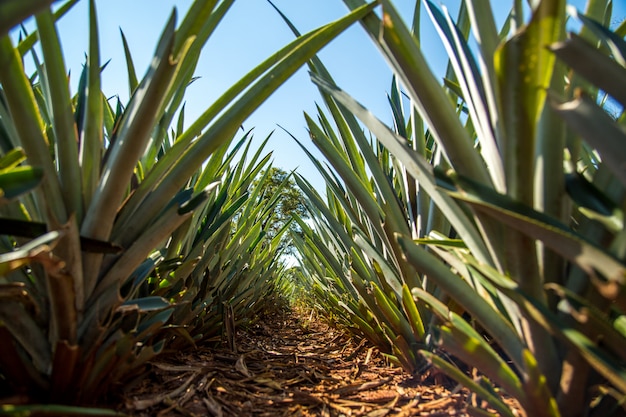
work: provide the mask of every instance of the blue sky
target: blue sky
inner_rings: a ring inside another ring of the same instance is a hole
[[[294,36],[272,7],[264,0],[236,0],[203,52],[195,74],[200,77],[188,90],[186,98],[186,121],[191,121],[200,114],[225,90],[272,53],[292,40]],[[111,60],[103,74],[103,87],[107,95],[120,95],[124,102],[129,95],[120,29],[124,30],[139,76],[143,75],[150,60],[161,30],[175,6],[181,20],[192,0],[96,0],[100,32],[102,61]],[[318,93],[305,70],[300,70],[256,111],[244,125],[245,129],[255,128],[255,141],[259,144],[272,130],[276,130],[266,149],[273,152],[274,164],[286,170],[296,169],[319,189],[323,192],[323,182],[306,156],[290,137],[276,126],[281,125],[306,144],[317,155],[306,131],[303,112],[316,116],[315,103],[321,101]],[[383,120],[391,120],[386,96],[391,82],[391,73],[378,51],[360,26],[354,26],[325,48],[320,55],[338,84]],[[81,0],[58,24],[67,66],[76,83],[87,49],[87,1]],[[343,16],[348,11],[341,0],[273,0],[303,33]],[[423,11],[422,46],[429,61],[436,74],[442,74],[445,67],[445,50]],[[411,18],[414,0],[395,0],[395,4],[408,22]],[[442,2],[455,17],[460,0],[446,0]],[[615,16],[624,16],[626,7],[621,1],[617,1]],[[510,1],[494,0],[493,4],[502,9],[510,7]],[[500,19],[504,12],[500,9]]]

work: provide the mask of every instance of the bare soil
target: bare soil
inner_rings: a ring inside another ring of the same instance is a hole
[[[476,415],[472,408],[485,408],[474,395],[456,385],[431,368],[416,376],[409,375],[400,368],[392,366],[376,348],[344,331],[338,329],[323,321],[297,311],[282,311],[268,316],[246,329],[237,329],[234,341],[204,345],[192,350],[163,355],[151,364],[152,373],[126,392],[119,410],[133,416],[237,416],[241,417],[286,416],[364,416],[371,417],[394,416],[465,416]]]

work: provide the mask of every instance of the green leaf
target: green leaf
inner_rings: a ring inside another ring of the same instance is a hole
[[[570,5],[567,9],[568,14],[578,19],[592,32],[602,41],[607,44],[612,53],[615,60],[625,67],[626,67],[626,41],[623,40],[624,35],[618,33],[619,27],[614,31],[586,15],[579,13],[575,7]],[[624,25],[624,21],[622,21],[621,26],[623,29]]]
[[[588,363],[625,394],[626,392],[626,370],[622,364],[614,359],[605,349],[601,348],[588,337],[558,317],[543,304],[525,294],[516,283],[493,271],[489,272],[489,268],[482,268],[481,271],[502,291],[509,297],[515,300],[516,304],[524,310],[524,314],[553,334],[559,336],[573,346]],[[544,397],[543,388],[535,382],[535,393]],[[530,359],[524,358],[525,366],[536,366],[532,363],[526,362]],[[609,335],[612,344],[615,339],[615,335]],[[574,300],[573,293],[569,293]],[[571,310],[565,312],[572,314]],[[585,319],[581,315],[579,318]],[[619,345],[624,345],[622,341]],[[538,373],[535,377],[540,376]]]
[[[9,169],[15,168],[25,160],[26,160],[26,156],[24,153],[23,149],[18,147],[19,148],[14,148],[10,150],[5,154],[0,157],[0,174]]]
[[[422,239],[415,239],[414,242],[419,245],[428,245],[437,246],[445,248],[467,249],[467,247],[463,240],[459,239],[450,239],[428,238],[424,238]]]
[[[43,171],[43,180],[36,196],[38,200],[46,202],[46,222],[55,226],[66,222],[68,218],[65,206],[61,198],[62,194],[55,167],[50,156],[48,139],[45,133],[45,129],[33,90],[23,68],[21,58],[12,45],[10,37],[6,36],[0,38],[0,78],[8,107],[22,147],[27,155],[30,164]]]
[[[523,387],[526,392],[528,397],[532,403],[532,408],[528,406],[527,410],[534,409],[536,414],[532,415],[542,415],[548,417],[560,417],[557,403],[550,391],[547,381],[546,376],[542,374],[537,364],[537,360],[528,349],[524,349],[523,356],[525,363],[525,369],[527,373]]]
[[[39,38],[39,34],[36,30],[35,32],[31,33],[24,39],[20,42],[17,48],[21,56],[25,56],[27,52],[31,51],[33,47]],[[57,21],[67,13],[79,0],[68,0],[55,10],[54,17],[55,21]],[[35,1],[39,1],[41,2],[46,0],[33,0]]]
[[[56,231],[52,231],[41,236],[23,245],[17,249],[11,252],[0,254],[0,276],[4,276],[10,272],[28,263],[34,259],[46,260],[44,254],[50,251],[62,236],[62,232]],[[55,264],[55,259],[50,259],[50,265]]]
[[[489,175],[479,155],[473,148],[473,143],[468,134],[458,119],[455,108],[451,105],[448,97],[430,70],[420,47],[404,24],[401,17],[389,1],[383,1],[383,20],[376,25],[367,26],[369,33],[381,47],[383,53],[392,64],[392,68],[407,90],[408,95],[416,106],[438,142],[444,149],[445,153],[459,171],[473,177],[486,184],[492,184]],[[382,29],[382,40],[378,35]]]
[[[182,215],[178,214],[179,207],[172,206],[159,217],[158,221],[152,225],[116,259],[114,266],[109,269],[106,274],[97,281],[97,285],[92,294],[92,301],[94,300],[105,291],[114,289],[113,290],[117,291],[117,286],[125,281],[140,264],[144,261],[157,245],[173,233],[173,231],[185,221],[193,213],[189,212]]]
[[[467,42],[461,31],[453,21],[447,12],[441,12],[432,2],[426,1],[427,9],[438,30],[447,50],[451,65],[454,69],[455,75],[462,93],[459,95],[467,105],[472,123],[476,130],[476,134],[480,141],[480,151],[487,164],[493,182],[497,190],[505,190],[504,170],[496,138],[496,122],[487,97],[488,93],[484,84],[478,66]],[[491,63],[493,57],[489,57],[489,67],[493,70]],[[458,165],[453,161],[454,166]],[[490,96],[490,100],[495,100]]]
[[[592,304],[592,301],[578,295],[566,288],[555,284],[547,284],[546,289],[555,293],[561,299],[557,306],[559,313],[565,314],[569,316],[579,324],[577,330],[582,333],[591,340],[601,340],[604,349],[623,361],[626,361],[626,352],[623,351],[622,347],[626,341],[626,334],[620,332],[620,326],[619,322],[622,321],[624,316],[620,316],[613,321],[606,313],[602,311],[604,307],[603,303],[596,305]]]
[[[0,3],[0,36],[6,35],[12,27],[16,26],[27,18],[45,9],[55,1],[53,0],[33,0],[29,1],[7,0]]]
[[[400,299],[402,292],[402,279],[397,271],[377,248],[373,246],[371,241],[369,241],[367,237],[362,234],[357,232],[354,236],[354,243],[366,254],[368,258],[375,262],[381,270],[387,285],[393,289],[396,298]]]
[[[6,405],[0,405],[0,415],[4,415],[16,417],[27,417],[31,416],[44,417],[84,416],[104,417],[111,416],[124,417],[125,414],[114,410],[98,408],[78,407],[74,406],[49,404],[49,405]]]
[[[500,194],[458,176],[456,179],[462,188],[462,192],[449,192],[454,197],[465,202],[474,208],[489,215],[511,227],[533,238],[541,241],[553,250],[577,265],[591,277],[593,283],[603,296],[609,299],[615,299],[619,296],[621,289],[626,283],[626,266],[601,249],[553,218]]]
[[[475,381],[471,379],[456,367],[447,362],[438,356],[430,352],[421,350],[420,354],[430,361],[449,376],[484,399],[502,415],[511,417],[515,416],[507,404],[502,401],[503,400],[493,394],[492,390],[487,389]]]
[[[125,36],[122,30],[120,28],[120,33],[122,40],[126,62],[128,76],[129,88],[129,96],[133,95],[139,84],[137,77],[135,68],[131,53]]]
[[[400,336],[410,345],[424,341],[417,340],[407,319],[396,305],[396,301],[385,294],[381,290],[376,284],[372,283],[371,284],[376,301],[382,312],[388,321],[391,328],[395,336]]]
[[[623,229],[623,213],[618,206],[601,191],[590,182],[581,174],[577,172],[565,175],[567,192],[577,205],[583,214],[592,219],[599,221],[613,233],[617,233]]]
[[[40,34],[40,41],[45,64],[45,74],[50,96],[49,106],[51,107],[53,120],[52,128],[54,132],[56,148],[55,154],[59,179],[61,186],[62,197],[68,213],[75,215],[79,223],[83,216],[82,183],[78,158],[78,140],[76,126],[74,120],[74,112],[67,83],[67,74],[58,34],[54,22],[53,13],[49,10],[36,15],[37,28]]]
[[[136,309],[140,312],[160,311],[171,307],[171,305],[168,301],[161,297],[155,296],[150,296],[152,297],[147,297],[129,300],[122,303],[118,310],[125,310],[128,308]]]
[[[89,0],[89,53],[86,70],[86,101],[84,113],[79,115],[83,118],[81,123],[83,130],[78,133],[81,135],[80,160],[83,188],[82,195],[85,207],[89,207],[97,190],[103,156],[104,142],[103,134],[104,120],[104,106],[101,89],[101,77],[98,27],[95,0]]]
[[[0,203],[6,202],[31,191],[41,183],[43,176],[43,170],[35,167],[21,166],[6,170],[0,171]]]
[[[555,101],[551,104],[557,112],[573,130],[586,140],[589,144],[597,149],[602,157],[603,162],[608,166],[613,174],[626,186],[626,170],[623,163],[626,158],[626,150],[623,145],[626,141],[626,132],[623,127],[618,124],[586,94],[579,94],[572,100],[563,104]]]
[[[87,212],[82,227],[82,233],[89,237],[104,239],[109,237],[118,208],[126,190],[121,186],[132,173],[141,154],[144,150],[150,135],[157,119],[164,93],[175,71],[176,63],[171,61],[171,56],[175,33],[176,16],[174,12],[170,17],[163,32],[151,66],[131,100],[125,111],[116,141],[102,170],[100,182],[92,203]],[[93,267],[98,268],[100,263],[96,262]],[[91,287],[91,283],[87,286],[88,292]]]
[[[419,310],[414,300],[411,292],[408,286],[405,283],[402,288],[402,303],[404,310],[407,315],[407,319],[413,330],[414,335],[416,340],[420,341],[424,341],[425,336],[426,332],[423,319]]]
[[[568,40],[550,46],[550,50],[560,59],[569,65],[577,74],[581,75],[596,86],[603,90],[609,94],[624,106],[626,105],[626,87],[622,81],[626,75],[626,63],[620,65],[614,60],[599,51],[580,37],[572,34]]]
[[[404,164],[408,172],[415,178],[443,212],[465,241],[480,258],[487,261],[490,257],[483,241],[473,223],[454,201],[438,191],[436,187],[436,181],[433,167],[420,155],[411,149],[406,140],[398,136],[351,97],[337,87],[318,77],[313,74],[312,79],[321,88],[361,119],[364,123],[387,149]],[[363,204],[363,198],[358,200]]]
[[[403,248],[407,259],[417,270],[436,282],[438,286],[467,311],[492,335],[519,368],[523,366],[521,355],[522,344],[513,326],[501,315],[494,310],[490,305],[485,303],[482,297],[460,277],[452,272],[443,262],[424,249],[418,246],[410,239],[406,237],[398,236],[398,241]],[[412,289],[413,293],[417,289]]]
[[[598,345],[576,330],[569,328],[562,328],[561,330],[567,339],[575,346],[586,361],[619,390],[622,395],[626,395],[626,370],[623,365],[606,354]]]
[[[432,295],[420,289],[413,289],[413,295],[428,305],[444,321],[445,325],[440,326],[436,334],[444,348],[463,360],[469,365],[475,367],[504,387],[509,394],[514,396],[524,403],[525,399],[522,389],[522,384],[518,377],[504,360],[485,340],[473,327],[457,314],[451,311],[440,301]]]
[[[534,156],[538,121],[544,107],[547,89],[550,84],[554,66],[555,56],[546,48],[561,38],[564,18],[565,0],[542,0],[534,11],[530,22],[501,47],[497,51],[494,59],[500,93],[501,123],[504,127],[506,140],[503,151],[507,182],[507,193],[514,198],[526,203],[532,203],[533,193]]]

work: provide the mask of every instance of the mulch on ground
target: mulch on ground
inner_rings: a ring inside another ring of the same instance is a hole
[[[256,416],[364,416],[371,417],[394,416],[468,416],[467,405],[480,406],[472,394],[440,377],[435,369],[425,369],[420,376],[414,377],[391,365],[377,349],[343,331],[339,330],[316,318],[293,311],[283,311],[267,317],[246,329],[237,331],[235,340],[221,345],[201,346],[194,350],[163,355],[151,364],[153,372],[125,394],[125,399],[121,411],[133,416]]]

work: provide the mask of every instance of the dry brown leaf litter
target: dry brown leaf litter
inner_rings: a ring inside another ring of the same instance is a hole
[[[234,342],[208,346],[200,346],[196,349],[164,355],[151,364],[152,372],[138,384],[126,392],[122,410],[132,416],[212,416],[216,417],[237,416],[243,417],[286,416],[364,416],[368,417],[401,416],[469,416],[468,405],[482,407],[472,394],[442,378],[432,369],[417,377],[411,377],[399,368],[390,366],[378,350],[321,321],[304,317],[296,312],[291,311],[273,314],[245,330],[238,330]]]

